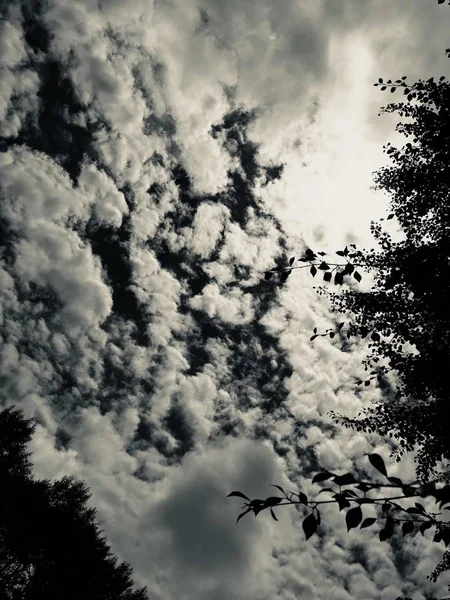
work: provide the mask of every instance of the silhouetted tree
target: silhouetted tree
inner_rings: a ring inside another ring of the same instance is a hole
[[[133,592],[132,569],[128,563],[118,563],[95,521],[95,509],[87,508],[86,504],[91,495],[85,483],[67,476],[54,482],[33,479],[32,468],[26,449],[35,427],[31,420],[25,419],[22,411],[12,408],[8,408],[0,412],[0,600],[32,600],[44,598],[48,600],[89,600],[148,600],[146,587]]]
[[[347,427],[394,437],[399,445],[393,453],[399,459],[404,452],[417,448],[417,474],[423,482],[436,475],[439,462],[450,460],[450,437],[447,432],[450,419],[450,379],[447,372],[450,359],[450,84],[442,76],[438,82],[432,78],[409,85],[404,77],[394,82],[379,80],[375,85],[393,92],[402,88],[407,101],[390,104],[379,113],[396,113],[409,121],[397,124],[396,130],[411,140],[400,149],[388,144],[383,148],[393,161],[391,165],[380,169],[375,175],[374,189],[387,192],[390,196],[390,213],[387,219],[396,219],[403,233],[401,241],[394,241],[380,223],[371,223],[371,231],[379,245],[377,249],[359,250],[353,245],[337,252],[340,262],[328,263],[324,253],[307,249],[299,260],[306,264],[296,266],[294,256],[285,267],[279,265],[267,273],[265,279],[271,279],[277,272],[284,281],[294,268],[309,268],[313,277],[322,269],[324,281],[341,285],[351,281],[361,282],[361,272],[370,272],[374,282],[370,290],[364,291],[357,285],[346,285],[338,294],[320,286],[319,291],[329,296],[333,311],[348,315],[351,320],[347,327],[320,333],[316,329],[311,339],[323,335],[370,336],[369,353],[363,365],[369,374],[366,385],[373,379],[386,382],[386,372],[396,372],[396,390],[385,394],[381,402],[363,410],[357,418],[331,413],[334,419]]]
[[[389,540],[397,528],[405,535],[434,528],[433,542],[450,545],[450,525],[438,517],[441,513],[429,513],[419,502],[409,507],[393,502],[417,496],[435,498],[441,508],[450,509],[450,485],[437,487],[436,482],[449,480],[450,440],[448,433],[450,379],[447,373],[450,358],[450,86],[444,77],[408,84],[405,76],[395,81],[379,79],[374,85],[394,93],[400,89],[406,97],[403,102],[387,104],[380,113],[395,113],[408,121],[398,123],[396,130],[409,139],[401,149],[388,144],[384,148],[393,163],[375,173],[374,189],[390,194],[389,220],[395,218],[403,233],[401,241],[395,241],[379,222],[370,224],[378,248],[358,250],[354,244],[337,251],[338,261],[331,262],[325,253],[306,248],[300,258],[293,257],[284,265],[280,263],[264,275],[266,280],[286,281],[294,269],[307,268],[313,277],[322,272],[325,284],[346,285],[337,293],[322,285],[318,291],[330,297],[332,311],[349,316],[348,326],[342,322],[324,332],[314,329],[311,341],[320,336],[369,338],[368,355],[363,362],[368,377],[355,384],[369,386],[372,380],[378,380],[385,392],[381,401],[361,411],[356,419],[330,412],[334,420],[349,428],[391,436],[399,443],[392,453],[399,460],[404,452],[417,449],[417,481],[406,485],[398,478],[388,477],[384,463],[378,455],[370,455],[371,463],[390,481],[386,486],[357,480],[351,473],[340,475],[322,471],[312,482],[330,480],[336,487],[320,490],[332,494],[329,500],[309,500],[304,493],[285,492],[278,486],[283,495],[251,500],[240,492],[230,493],[246,500],[238,520],[251,511],[256,515],[267,508],[277,521],[273,508],[287,504],[303,505],[311,510],[302,523],[307,540],[320,524],[319,504],[330,503],[338,504],[340,511],[347,507],[346,520],[348,530],[359,525],[362,529],[381,521],[380,540]],[[381,487],[401,488],[401,495],[394,498],[369,496],[370,492]],[[450,568],[450,552],[448,549],[430,577],[432,581]],[[363,504],[381,505],[377,516],[364,519]],[[361,290],[362,273],[370,273],[374,282],[369,290]],[[387,380],[388,371],[396,375],[394,389]],[[342,488],[355,484],[355,490]],[[450,58],[450,48],[445,52]]]

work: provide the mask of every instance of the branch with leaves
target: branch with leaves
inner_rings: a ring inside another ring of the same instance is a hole
[[[333,263],[322,259],[327,254],[321,251],[316,253],[308,247],[300,258],[291,257],[287,266],[276,266],[265,273],[264,279],[268,281],[275,275],[279,274],[281,281],[286,281],[293,269],[298,269],[309,268],[311,274],[314,278],[319,270],[324,272],[323,279],[326,282],[330,282],[334,276],[334,283],[342,285],[345,277],[351,275],[359,282],[361,281],[361,274],[354,268],[365,265],[352,262],[356,259],[362,258],[362,253],[356,250],[356,245],[350,244],[354,251],[350,251],[347,245],[343,250],[338,250],[336,254],[347,259],[345,263]],[[295,265],[296,260],[308,264],[302,265]]]
[[[360,481],[351,473],[339,475],[323,469],[313,477],[312,483],[321,483],[326,481],[335,487],[323,487],[317,495],[324,493],[330,494],[331,498],[322,500],[310,499],[302,492],[286,492],[280,485],[271,485],[281,492],[282,496],[270,496],[265,499],[251,499],[239,491],[232,491],[227,497],[238,497],[246,500],[236,522],[251,512],[256,516],[261,512],[268,509],[273,519],[279,521],[273,509],[288,505],[302,505],[309,512],[301,524],[307,541],[316,533],[321,523],[320,505],[337,504],[340,511],[347,509],[345,519],[348,531],[355,528],[365,529],[377,523],[381,524],[379,535],[380,542],[390,540],[396,530],[400,530],[403,536],[420,532],[423,536],[427,530],[434,530],[433,542],[438,543],[443,542],[446,548],[450,543],[450,524],[441,520],[442,512],[429,512],[421,503],[417,502],[410,506],[402,506],[399,501],[410,500],[415,497],[434,497],[440,509],[450,510],[450,484],[437,488],[438,479],[423,484],[417,481],[405,484],[400,478],[388,476],[384,461],[380,455],[374,453],[368,455],[371,465],[387,479],[387,483],[379,483],[368,481]],[[435,582],[440,574],[445,571],[450,560],[450,550],[446,550],[441,561],[428,578]],[[369,504],[375,506],[379,512],[376,517],[364,517],[363,506]],[[380,491],[384,489],[399,489],[399,494],[385,497]]]

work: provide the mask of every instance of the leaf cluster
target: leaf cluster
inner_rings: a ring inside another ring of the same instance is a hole
[[[424,498],[433,497],[440,510],[450,510],[450,485],[437,486],[438,480],[428,482],[424,484],[418,481],[405,483],[399,477],[389,477],[384,461],[380,455],[373,453],[368,455],[369,463],[386,479],[387,483],[358,480],[351,472],[339,475],[327,470],[320,471],[312,478],[312,483],[327,483],[312,500],[302,492],[287,492],[280,486],[274,485],[284,496],[270,496],[264,500],[260,499],[251,500],[240,491],[232,491],[227,497],[239,497],[247,500],[236,522],[252,511],[255,516],[264,510],[269,509],[273,519],[278,520],[273,510],[273,506],[302,505],[307,513],[301,524],[307,541],[317,532],[321,522],[320,506],[326,504],[337,504],[340,512],[345,510],[345,520],[348,531],[356,528],[365,529],[378,524],[378,537],[381,542],[388,541],[395,535],[405,536],[420,533],[423,537],[429,529],[433,535],[432,542],[443,543],[447,549],[450,543],[450,523],[441,520],[442,512],[430,513],[421,502],[415,502],[406,506],[400,502],[407,500],[411,503],[413,498],[418,497]],[[435,582],[441,573],[450,568],[450,550],[447,550],[429,578]],[[364,505],[373,505],[377,512],[376,517],[364,515]],[[397,495],[384,496],[380,495],[380,489],[400,490]],[[322,492],[330,495],[329,499],[321,500],[316,499]]]
[[[354,268],[359,265],[354,263],[362,256],[354,244],[350,244],[351,251],[347,245],[343,250],[338,250],[335,254],[346,259],[346,262],[336,263],[332,263],[324,259],[326,253],[321,251],[316,253],[308,247],[300,258],[291,257],[287,266],[276,266],[265,273],[264,279],[267,281],[271,280],[275,275],[278,275],[280,282],[285,282],[294,269],[308,268],[311,275],[315,277],[319,271],[323,271],[323,280],[328,283],[332,281],[338,285],[342,285],[347,278],[351,276],[359,283],[362,278],[361,274]],[[296,261],[307,264],[301,265],[295,265]]]

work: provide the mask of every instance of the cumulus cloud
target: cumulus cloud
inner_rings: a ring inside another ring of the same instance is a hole
[[[0,225],[0,365],[2,405],[17,404],[39,423],[31,447],[37,476],[55,478],[69,474],[85,479],[93,493],[92,502],[116,554],[132,563],[139,585],[147,585],[154,598],[290,600],[297,597],[385,600],[426,588],[425,576],[432,566],[429,540],[413,538],[391,550],[373,537],[346,533],[341,514],[327,510],[321,535],[305,543],[300,523],[305,514],[294,509],[278,510],[278,524],[265,515],[234,524],[240,502],[225,497],[233,488],[264,498],[271,482],[315,492],[305,474],[318,466],[350,471],[370,449],[387,452],[382,439],[339,429],[326,416],[330,409],[352,415],[382,393],[377,389],[355,394],[352,383],[359,374],[365,345],[320,339],[310,343],[312,327],[329,327],[336,317],[311,289],[310,275],[298,270],[281,289],[260,277],[280,255],[295,256],[307,244],[333,250],[352,240],[368,245],[368,222],[382,212],[385,202],[370,192],[371,172],[383,162],[382,144],[392,138],[393,122],[376,118],[381,100],[371,84],[379,76],[427,77],[447,72],[445,22],[439,9],[419,2],[364,0],[298,2],[189,0],[184,3],[52,0],[30,10],[26,3],[10,3],[0,27]],[[411,456],[391,470],[393,475],[414,474]],[[392,73],[392,56],[402,72]]]

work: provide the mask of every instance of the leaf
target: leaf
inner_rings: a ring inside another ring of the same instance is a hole
[[[318,269],[319,268],[321,270],[325,270],[325,271],[330,269],[329,265],[324,261],[319,265]]]
[[[289,265],[292,265],[295,261],[295,257],[291,257],[289,261]]]
[[[347,531],[350,531],[350,529],[355,528],[361,523],[363,515],[362,511],[359,505],[347,511],[346,517]]]
[[[330,272],[325,272],[323,278],[323,280],[327,282],[331,281],[332,277],[332,273]]]
[[[248,513],[251,512],[252,509],[248,508],[248,509],[239,515],[237,519],[236,524],[237,524],[242,517]]]
[[[352,473],[346,473],[346,474],[339,476],[335,476],[333,480],[336,484],[340,486],[354,484],[352,483],[356,483],[356,479],[354,477]]]
[[[340,285],[342,284],[344,279],[343,274],[342,272],[338,271],[335,274],[334,283],[338,285]]]
[[[313,277],[316,275],[317,271],[316,267],[313,264],[310,269],[310,272]]]
[[[340,511],[346,508],[350,507],[350,503],[344,495],[345,494],[336,494],[333,497],[336,502],[337,502]]]
[[[377,519],[375,518],[365,518],[360,527],[360,529],[362,529],[370,526],[375,523]]]
[[[379,83],[383,83],[383,79],[381,78],[379,78],[378,81]]]
[[[391,93],[395,92],[396,88],[397,87],[391,87],[390,92],[391,90]]]
[[[280,503],[283,499],[279,497],[268,497],[265,501],[265,503],[266,507],[270,506],[274,506]]]
[[[380,531],[379,536],[380,541],[384,541],[388,539],[392,536],[394,523],[392,519],[388,517],[386,520],[386,523],[385,528]]]
[[[382,91],[384,91],[388,88],[386,86],[382,86],[380,89]]]
[[[371,338],[372,340],[377,342],[380,341],[380,336],[377,332],[373,332],[371,335]]]
[[[255,515],[255,517],[266,508],[264,505],[256,505],[252,507],[252,509]]]
[[[415,506],[418,510],[424,514],[426,513],[425,509],[422,504],[421,504],[417,502],[415,502]]]
[[[432,523],[429,521],[425,522],[420,524],[419,529],[423,537],[425,531],[432,527]]]
[[[346,322],[341,322],[338,326],[338,330],[340,330],[344,327],[345,323]]]
[[[440,533],[442,540],[443,540],[446,547],[449,545],[450,541],[450,530],[447,526],[447,528],[443,529]]]
[[[363,482],[364,483],[360,483],[354,487],[357,489],[365,493],[366,492],[370,490],[371,488],[369,485]]]
[[[438,4],[443,4],[445,1],[446,0],[438,0]]]
[[[314,335],[310,337],[310,341],[312,341],[318,337],[317,333],[316,335],[315,333]]]
[[[271,279],[273,275],[274,274],[270,271],[266,271],[268,272],[265,272],[264,279],[267,281]]]
[[[330,332],[329,335],[330,338],[334,338],[335,336],[335,332]]]
[[[313,477],[312,482],[312,483],[316,483],[330,479],[335,474],[325,471],[323,471],[318,473]]]
[[[343,272],[346,274],[350,275],[353,273],[354,269],[354,265],[348,262],[345,267]]]
[[[309,514],[304,520],[302,524],[303,529],[307,540],[314,534],[317,528],[317,521],[313,513]]]
[[[413,532],[414,530],[414,525],[413,521],[408,521],[404,523],[402,527],[403,536]]]
[[[362,278],[359,272],[357,271],[356,270],[353,274],[354,277],[357,282],[360,282]]]
[[[314,334],[317,334],[317,327],[315,327],[313,331]]]
[[[345,256],[345,252],[343,251],[337,251],[336,254],[343,257]]]
[[[292,270],[290,269],[288,270],[283,272],[280,278],[282,282],[283,281],[286,281],[290,274],[291,274]]]
[[[238,491],[234,491],[227,495],[227,497],[239,497],[247,500],[250,501],[250,499],[244,494]]]
[[[385,464],[381,456],[375,453],[373,453],[368,456],[370,462],[375,469],[376,469],[385,476],[387,477],[387,473],[386,469]]]
[[[391,220],[394,216],[394,214],[392,213],[388,215],[386,219],[387,220]]]
[[[274,484],[270,484],[271,487],[274,487],[278,489],[286,496],[286,494],[282,487],[278,485]]]
[[[272,517],[275,521],[278,521],[278,519],[272,509],[273,508],[270,508],[270,512]]]
[[[410,507],[405,510],[410,514],[421,514],[421,511],[418,509],[414,507]]]
[[[404,495],[408,497],[412,497],[417,495],[414,489],[409,486],[405,485],[402,487],[402,491]]]
[[[298,497],[299,495],[299,500],[301,503],[306,505],[308,501],[307,498],[307,497],[303,492],[299,492]]]

